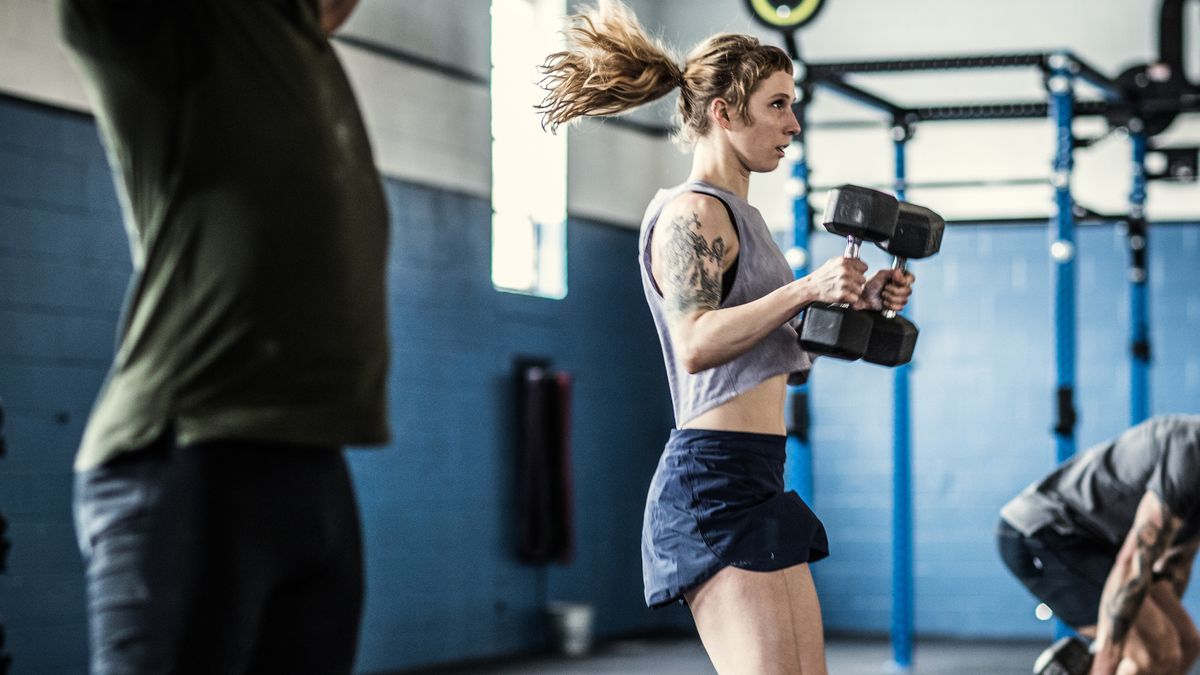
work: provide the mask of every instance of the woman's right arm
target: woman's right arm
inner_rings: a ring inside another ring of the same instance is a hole
[[[736,231],[723,204],[713,197],[685,192],[666,206],[659,218],[651,243],[653,275],[661,292],[668,326],[677,357],[688,372],[694,373],[723,364],[741,355],[813,301],[855,303],[865,284],[865,263],[840,257],[830,260],[812,274],[787,284],[755,301],[719,310],[723,275],[738,254]]]

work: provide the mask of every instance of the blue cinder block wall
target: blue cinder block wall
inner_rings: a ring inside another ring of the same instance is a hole
[[[644,492],[671,420],[660,356],[633,267],[634,232],[584,220],[570,222],[570,295],[561,302],[497,293],[489,282],[489,207],[486,200],[390,180],[385,183],[393,214],[390,317],[394,341],[391,408],[396,437],[388,448],[351,454],[367,545],[368,588],[358,669],[372,672],[528,650],[543,639],[538,610],[550,598],[594,603],[601,635],[690,625],[682,608],[650,613],[641,604],[638,536]],[[0,575],[0,613],[18,672],[79,672],[86,656],[82,579],[70,519],[70,462],[87,413],[108,366],[130,262],[108,170],[90,118],[0,98],[0,396],[7,402],[9,457],[0,460],[0,507],[11,521],[9,571]],[[1046,637],[1050,627],[1033,619],[1033,601],[1000,565],[991,536],[999,505],[1052,466],[1052,371],[1050,281],[1044,229],[952,229],[939,258],[913,264],[919,278],[913,316],[923,330],[913,377],[917,629],[926,634],[997,637]],[[878,367],[821,360],[813,376],[815,507],[829,528],[834,556],[814,566],[827,626],[838,632],[885,633],[890,602],[890,373]],[[575,500],[579,538],[574,564],[533,569],[514,558],[512,359],[519,355],[545,356],[575,375],[574,438]],[[1127,424],[1127,326],[1123,242],[1111,227],[1079,232],[1079,448],[1119,432]],[[1154,412],[1200,410],[1200,226],[1151,230]],[[816,237],[816,258],[840,254],[841,245],[832,237]]]
[[[671,422],[669,401],[655,334],[633,268],[636,232],[580,219],[569,223],[570,293],[563,302],[499,293],[490,283],[490,208],[488,200],[389,180],[384,182],[392,213],[390,318],[393,340],[390,409],[395,438],[387,448],[350,453],[367,546],[367,595],[358,669],[376,672],[526,651],[542,646],[545,634],[539,611],[549,599],[591,602],[600,636],[689,626],[691,621],[682,607],[651,613],[642,602],[639,548],[644,493]],[[8,457],[0,460],[0,508],[11,521],[9,571],[0,575],[0,612],[17,672],[82,672],[86,662],[86,633],[81,565],[71,523],[71,461],[90,407],[111,360],[118,313],[130,272],[130,256],[110,175],[91,118],[0,97],[0,394],[7,406]],[[545,357],[574,376],[573,459],[577,542],[573,564],[532,567],[516,561],[513,358],[525,355]]]
[[[939,256],[910,265],[917,277],[911,317],[922,328],[912,373],[915,624],[918,633],[954,636],[1049,637],[1051,626],[1034,618],[1035,599],[1009,574],[996,553],[993,534],[999,508],[1019,490],[1054,467],[1053,414],[1054,364],[1051,274],[1045,228],[951,228]],[[828,629],[842,632],[887,633],[891,603],[892,374],[886,368],[819,359],[812,377],[815,509],[830,530],[831,557],[813,567]],[[1113,225],[1078,230],[1077,446],[1080,451],[1122,431],[1129,424],[1128,297],[1124,235]],[[1200,225],[1167,225],[1151,229],[1152,413],[1200,412]],[[841,254],[843,243],[828,235],[817,235],[814,244],[815,261]],[[863,247],[873,270],[891,263],[873,247]],[[1184,597],[1191,612],[1200,611],[1200,594],[1193,589]]]
[[[636,274],[629,274],[636,249],[636,232],[577,220],[569,222],[569,294],[559,301],[495,292],[490,283],[490,204],[483,200],[432,189],[388,183],[394,225],[391,256],[392,416],[396,439],[389,451],[356,453],[352,463],[364,511],[369,579],[359,667],[370,672],[407,664],[444,662],[529,650],[543,638],[540,610],[547,600],[584,601],[594,605],[599,635],[691,625],[682,607],[654,613],[643,607],[640,570],[640,528],[646,488],[672,420],[657,341]],[[573,564],[533,569],[514,560],[516,455],[513,359],[520,356],[543,356],[574,375],[572,427],[576,544]]]

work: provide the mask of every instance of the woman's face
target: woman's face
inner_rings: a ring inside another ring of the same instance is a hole
[[[736,155],[747,170],[755,172],[769,172],[776,169],[794,135],[800,132],[800,126],[792,110],[795,86],[790,74],[785,71],[777,71],[764,80],[750,93],[747,110],[753,122],[747,124],[734,109],[729,109],[730,122],[727,135]]]

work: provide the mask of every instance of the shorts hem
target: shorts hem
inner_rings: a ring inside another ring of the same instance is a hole
[[[722,561],[711,569],[695,576],[684,584],[666,591],[665,598],[662,591],[653,595],[646,602],[648,608],[655,610],[674,604],[687,604],[684,594],[706,582],[728,566],[744,570],[765,573],[775,572],[802,564],[817,562],[828,556],[828,552],[813,548],[806,552],[796,551],[794,556],[777,556],[752,560]]]

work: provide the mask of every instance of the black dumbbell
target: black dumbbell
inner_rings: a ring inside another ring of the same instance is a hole
[[[1034,664],[1033,671],[1036,675],[1085,675],[1091,668],[1093,657],[1085,643],[1077,637],[1069,636],[1058,640],[1040,654]]]
[[[855,259],[859,258],[859,249],[863,241],[879,242],[892,238],[897,221],[898,203],[892,195],[859,186],[845,185],[830,191],[823,219],[824,227],[830,232],[847,238],[845,257]],[[804,310],[799,332],[800,345],[807,351],[848,360],[858,360],[866,352],[873,322],[867,315],[846,305],[823,303],[812,303]]]
[[[943,218],[928,208],[905,202],[899,202],[897,221],[892,237],[878,245],[894,256],[892,268],[904,272],[908,260],[929,257],[939,252],[946,224]],[[898,366],[909,362],[913,354],[919,331],[915,324],[891,310],[865,312],[873,320],[868,344],[862,359],[868,362],[886,366]]]

